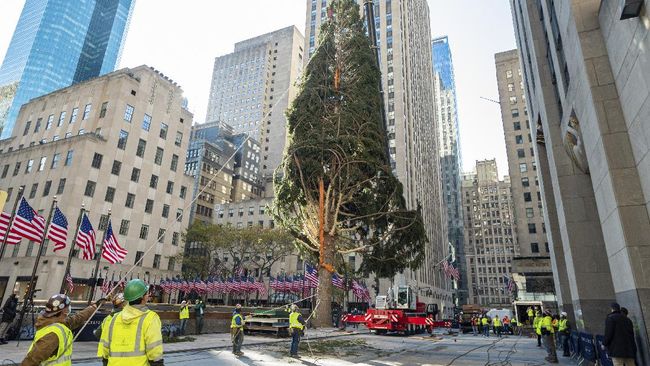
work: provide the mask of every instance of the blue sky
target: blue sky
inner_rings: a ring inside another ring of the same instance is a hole
[[[137,0],[120,66],[130,66],[145,64],[155,67],[171,77],[183,87],[196,121],[203,122],[207,104],[213,60],[216,56],[231,52],[235,42],[293,24],[304,32],[306,0],[249,0],[245,1],[165,0]],[[494,53],[516,48],[508,0],[428,0],[430,6],[432,36],[448,35],[452,50],[458,95],[461,141],[464,170],[471,170],[476,160],[497,157],[501,176],[508,173],[499,106],[479,98],[498,99],[494,61]],[[0,24],[0,60],[3,58],[25,0],[1,0],[0,10],[3,20]]]

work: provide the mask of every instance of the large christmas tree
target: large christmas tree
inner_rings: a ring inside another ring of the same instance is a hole
[[[405,269],[419,266],[424,257],[425,234],[419,210],[406,210],[402,185],[392,173],[387,152],[387,139],[383,121],[380,89],[381,75],[357,5],[353,0],[336,0],[329,7],[327,21],[321,26],[318,46],[305,70],[301,90],[288,112],[288,147],[283,162],[275,177],[275,219],[296,237],[304,249],[318,258],[319,270],[318,305],[315,322],[317,326],[331,326],[332,276],[336,254],[362,253],[365,273],[372,272],[381,277],[391,277]]]

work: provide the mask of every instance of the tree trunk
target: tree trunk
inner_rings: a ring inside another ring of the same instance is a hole
[[[328,271],[321,265],[318,272],[319,276],[318,292],[316,298],[319,304],[315,314],[314,325],[319,328],[332,328],[332,307],[331,305],[333,296],[332,273]],[[334,261],[335,244],[334,237],[325,234],[324,240],[325,242],[322,261],[324,263],[332,265]]]

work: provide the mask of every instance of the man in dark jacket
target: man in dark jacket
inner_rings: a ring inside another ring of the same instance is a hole
[[[619,303],[611,303],[611,312],[606,319],[604,340],[603,344],[612,360],[614,366],[636,366],[635,362],[635,358],[637,350],[635,340],[633,326],[631,320],[621,313],[621,309]]]
[[[17,296],[14,292],[7,300],[3,308],[3,312],[0,325],[0,345],[7,344],[6,335],[16,315],[16,310],[18,302]]]

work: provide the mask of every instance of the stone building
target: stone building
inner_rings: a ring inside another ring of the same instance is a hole
[[[650,123],[650,62],[646,54],[650,47],[648,1],[552,1],[510,0],[531,121],[536,127],[536,152],[545,207],[545,220],[551,228],[548,233],[554,277],[559,306],[571,316],[580,330],[602,334],[610,303],[615,300],[629,309],[629,317],[633,322],[639,348],[639,364],[650,364],[650,288],[648,239],[650,235],[650,221],[648,212],[650,195]]]
[[[465,265],[467,273],[468,289],[468,303],[484,306],[498,306],[509,307],[513,299],[512,293],[515,289],[509,286],[511,279],[512,261],[517,253],[514,227],[513,204],[510,179],[507,175],[503,180],[499,180],[496,160],[476,161],[475,172],[463,174],[462,187],[461,193],[465,226],[464,239]]]
[[[59,290],[65,274],[66,260],[75,235],[77,218],[83,204],[97,233],[97,245],[101,244],[110,210],[113,229],[119,243],[129,252],[122,264],[111,265],[102,259],[100,267],[101,276],[113,277],[126,272],[144,255],[144,260],[132,274],[150,281],[179,274],[180,267],[175,256],[182,250],[180,234],[187,226],[189,218],[187,214],[192,180],[183,173],[193,115],[182,107],[182,90],[176,83],[150,67],[140,66],[132,69],[127,68],[35,98],[22,107],[10,138],[0,141],[0,189],[10,192],[8,207],[16,200],[20,186],[24,186],[24,196],[33,207],[46,217],[55,195],[60,209],[66,215],[69,224],[66,250],[54,252],[54,246],[46,244],[38,271],[37,298],[46,298]],[[29,280],[39,244],[24,240],[17,245],[8,247],[0,263],[0,294],[9,294],[14,288],[22,291]],[[72,261],[71,274],[77,287],[73,297],[80,298],[86,296],[84,285],[93,274],[95,262],[82,260],[75,248]]]
[[[390,160],[393,171],[403,184],[405,197],[408,207],[413,209],[420,205],[429,242],[425,250],[425,261],[417,271],[408,271],[396,277],[397,282],[411,285],[423,301],[437,304],[445,316],[453,315],[451,283],[443,275],[440,264],[448,255],[447,220],[442,192],[435,103],[429,7],[425,0],[393,1],[374,2],[375,25],[380,57],[380,65],[385,101]],[[307,0],[305,48],[309,57],[315,50],[319,27],[327,18],[327,7],[331,1],[323,0]],[[380,292],[385,295],[388,281],[382,281]],[[363,15],[363,6],[359,9]]]
[[[537,164],[535,157],[535,136],[536,126],[531,124],[526,103],[526,94],[524,88],[524,80],[519,63],[517,49],[495,54],[497,81],[508,163],[512,194],[514,223],[513,227],[516,231],[516,243],[518,247],[518,256],[513,259],[513,274],[517,284],[517,300],[530,300],[555,301],[553,279],[551,271],[549,243],[547,239],[544,217],[544,207],[539,184]]]

